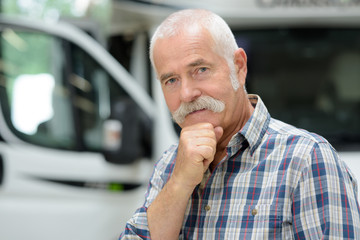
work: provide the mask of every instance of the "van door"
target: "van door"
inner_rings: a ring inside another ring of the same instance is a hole
[[[141,205],[146,184],[152,169],[151,154],[151,116],[144,111],[139,97],[135,98],[128,92],[129,86],[124,88],[109,70],[82,46],[65,38],[36,28],[0,23],[0,107],[0,158],[1,162],[0,211],[0,225],[5,227],[0,232],[0,239],[116,239],[125,224],[137,207]],[[88,39],[83,33],[82,39]],[[98,53],[104,53],[101,48]]]

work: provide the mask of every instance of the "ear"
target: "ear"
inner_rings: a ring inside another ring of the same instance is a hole
[[[236,50],[234,56],[234,63],[236,67],[238,77],[241,84],[244,86],[247,73],[247,56],[244,50],[245,49],[240,48]]]

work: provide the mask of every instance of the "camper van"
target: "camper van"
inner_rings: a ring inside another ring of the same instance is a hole
[[[152,172],[153,165],[163,152],[177,137],[172,125],[168,112],[160,111],[150,96],[138,82],[97,42],[87,34],[73,26],[62,22],[46,22],[0,16],[0,23],[0,174],[0,239],[7,240],[34,239],[39,240],[45,239],[104,240],[117,239],[126,222],[142,203],[148,180]],[[166,118],[169,123],[161,121]]]
[[[170,13],[183,8],[206,8],[219,14],[230,24],[240,47],[244,48],[248,56],[247,91],[261,96],[273,117],[324,136],[330,141],[359,180],[360,177],[360,2],[356,0],[342,1],[265,0],[223,1],[207,0],[185,1],[120,1],[114,0],[112,17],[109,35],[109,51],[76,27],[62,22],[48,22],[6,17],[0,17],[0,223],[0,240],[36,239],[115,240],[137,207],[141,205],[154,162],[160,157],[162,152],[178,138],[176,127],[172,122],[161,92],[160,86],[151,69],[147,54],[149,39],[157,25]]]

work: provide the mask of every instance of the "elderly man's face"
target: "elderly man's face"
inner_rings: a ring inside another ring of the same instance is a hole
[[[181,105],[191,105],[189,109],[185,107],[185,115],[175,119],[181,127],[187,126],[202,122],[208,122],[212,123],[214,127],[219,126],[225,128],[232,124],[236,112],[239,107],[239,98],[244,92],[241,86],[236,92],[231,84],[229,67],[224,57],[220,56],[214,51],[212,38],[207,31],[203,30],[201,32],[193,33],[184,33],[170,38],[158,39],[154,47],[154,62],[158,77],[160,81],[166,102],[170,111],[174,115]],[[207,102],[209,98],[218,106],[214,109],[209,110]],[[200,99],[202,103],[193,105]]]

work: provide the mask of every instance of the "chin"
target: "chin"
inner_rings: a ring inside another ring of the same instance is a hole
[[[182,124],[178,124],[181,128],[185,127],[190,126],[201,123],[210,123],[214,126],[219,126],[219,125],[216,120],[215,122],[214,119],[210,118],[203,118],[201,119],[184,119],[186,120],[181,123]]]
[[[210,123],[214,126],[219,126],[219,121],[218,117],[219,117],[218,113],[216,113],[206,110],[202,110],[204,111],[199,111],[195,113],[190,114],[186,116],[183,122],[177,124],[182,128],[188,126],[194,125],[200,123]]]

